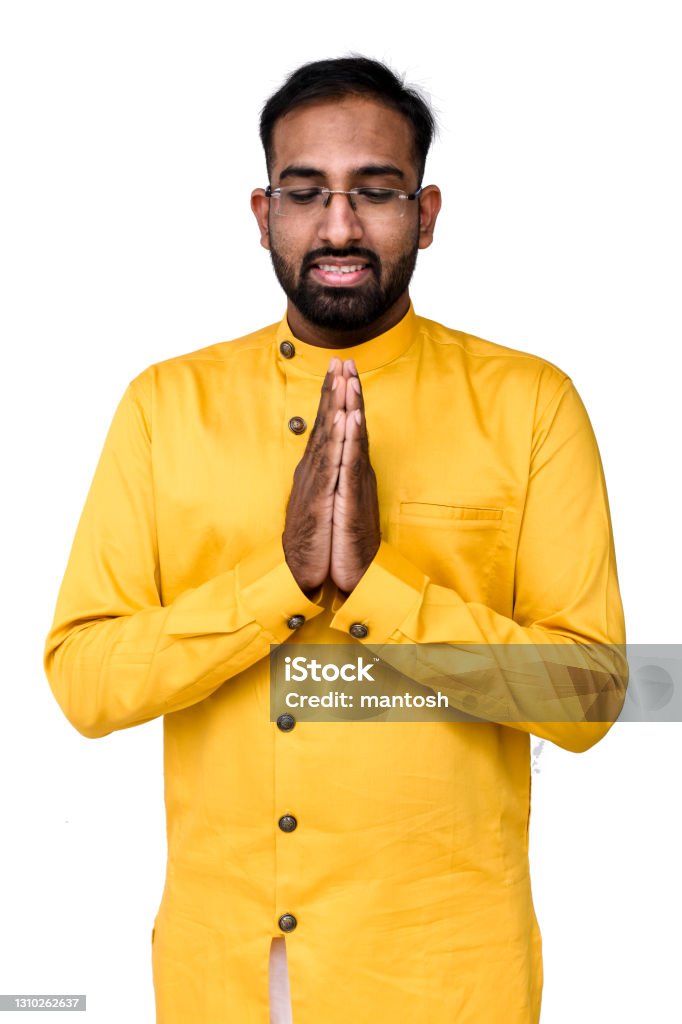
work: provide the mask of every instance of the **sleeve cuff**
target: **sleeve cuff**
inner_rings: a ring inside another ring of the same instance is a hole
[[[293,627],[288,624],[292,617],[299,616],[310,619],[320,614],[324,609],[320,603],[323,591],[321,586],[309,599],[300,589],[285,560],[281,539],[277,538],[253,551],[232,570],[223,573],[199,587],[183,595],[170,607],[164,631],[171,635],[203,635],[235,632],[254,621],[278,642],[283,642],[302,622]]]
[[[331,608],[334,615],[329,627],[348,633],[354,625],[366,626],[367,632],[363,638],[358,634],[356,638],[373,644],[386,642],[406,618],[420,605],[425,588],[429,581],[428,577],[389,543],[382,541],[373,561],[351,594],[343,601],[338,593]]]
[[[250,612],[250,617],[279,642],[286,640],[295,628],[289,625],[289,620],[296,616],[303,616],[306,621],[322,613],[324,609],[321,603],[323,588],[319,587],[309,599],[298,585],[285,559],[280,537],[257,549],[240,562],[237,567],[237,586],[239,602]]]

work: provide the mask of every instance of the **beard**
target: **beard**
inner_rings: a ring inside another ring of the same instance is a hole
[[[298,274],[273,243],[270,237],[270,255],[276,277],[289,300],[308,321],[319,327],[341,332],[357,330],[367,326],[381,317],[407,289],[414,272],[418,251],[417,236],[410,249],[402,254],[392,264],[384,264],[375,252],[358,247],[350,247],[342,249],[321,248],[310,253],[303,260]],[[371,278],[359,287],[328,286],[313,280],[308,272],[311,266],[325,257],[355,257],[369,263]]]

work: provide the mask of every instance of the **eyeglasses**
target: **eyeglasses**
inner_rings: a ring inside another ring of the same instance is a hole
[[[406,208],[405,201],[417,199],[423,189],[421,187],[409,195],[398,189],[378,187],[359,187],[349,190],[331,189],[315,186],[308,187],[286,186],[273,189],[268,185],[265,190],[266,197],[272,200],[275,213],[280,216],[303,218],[314,218],[330,205],[332,195],[338,194],[347,196],[351,207],[358,217],[364,220],[391,220],[402,217]]]

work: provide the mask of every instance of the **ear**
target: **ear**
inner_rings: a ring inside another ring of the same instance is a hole
[[[270,201],[265,195],[265,191],[261,188],[256,188],[251,195],[251,208],[257,221],[260,233],[260,243],[265,249],[269,250],[270,246],[269,241],[269,225],[268,225]]]
[[[421,191],[419,198],[419,236],[418,247],[422,249],[427,248],[432,243],[436,220],[440,211],[442,199],[440,189],[434,185],[428,185]]]

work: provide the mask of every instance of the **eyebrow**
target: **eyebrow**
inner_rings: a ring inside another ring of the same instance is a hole
[[[359,176],[394,176],[402,179],[406,178],[404,172],[394,165],[388,164],[383,165],[365,165],[354,170],[353,174]]]
[[[393,176],[404,180],[405,176],[404,172],[394,165],[388,164],[369,164],[351,170],[351,176],[356,177],[360,176],[365,177]],[[280,182],[289,177],[314,178],[314,177],[323,178],[327,175],[321,170],[313,167],[301,165],[289,165],[284,168],[279,177]]]

